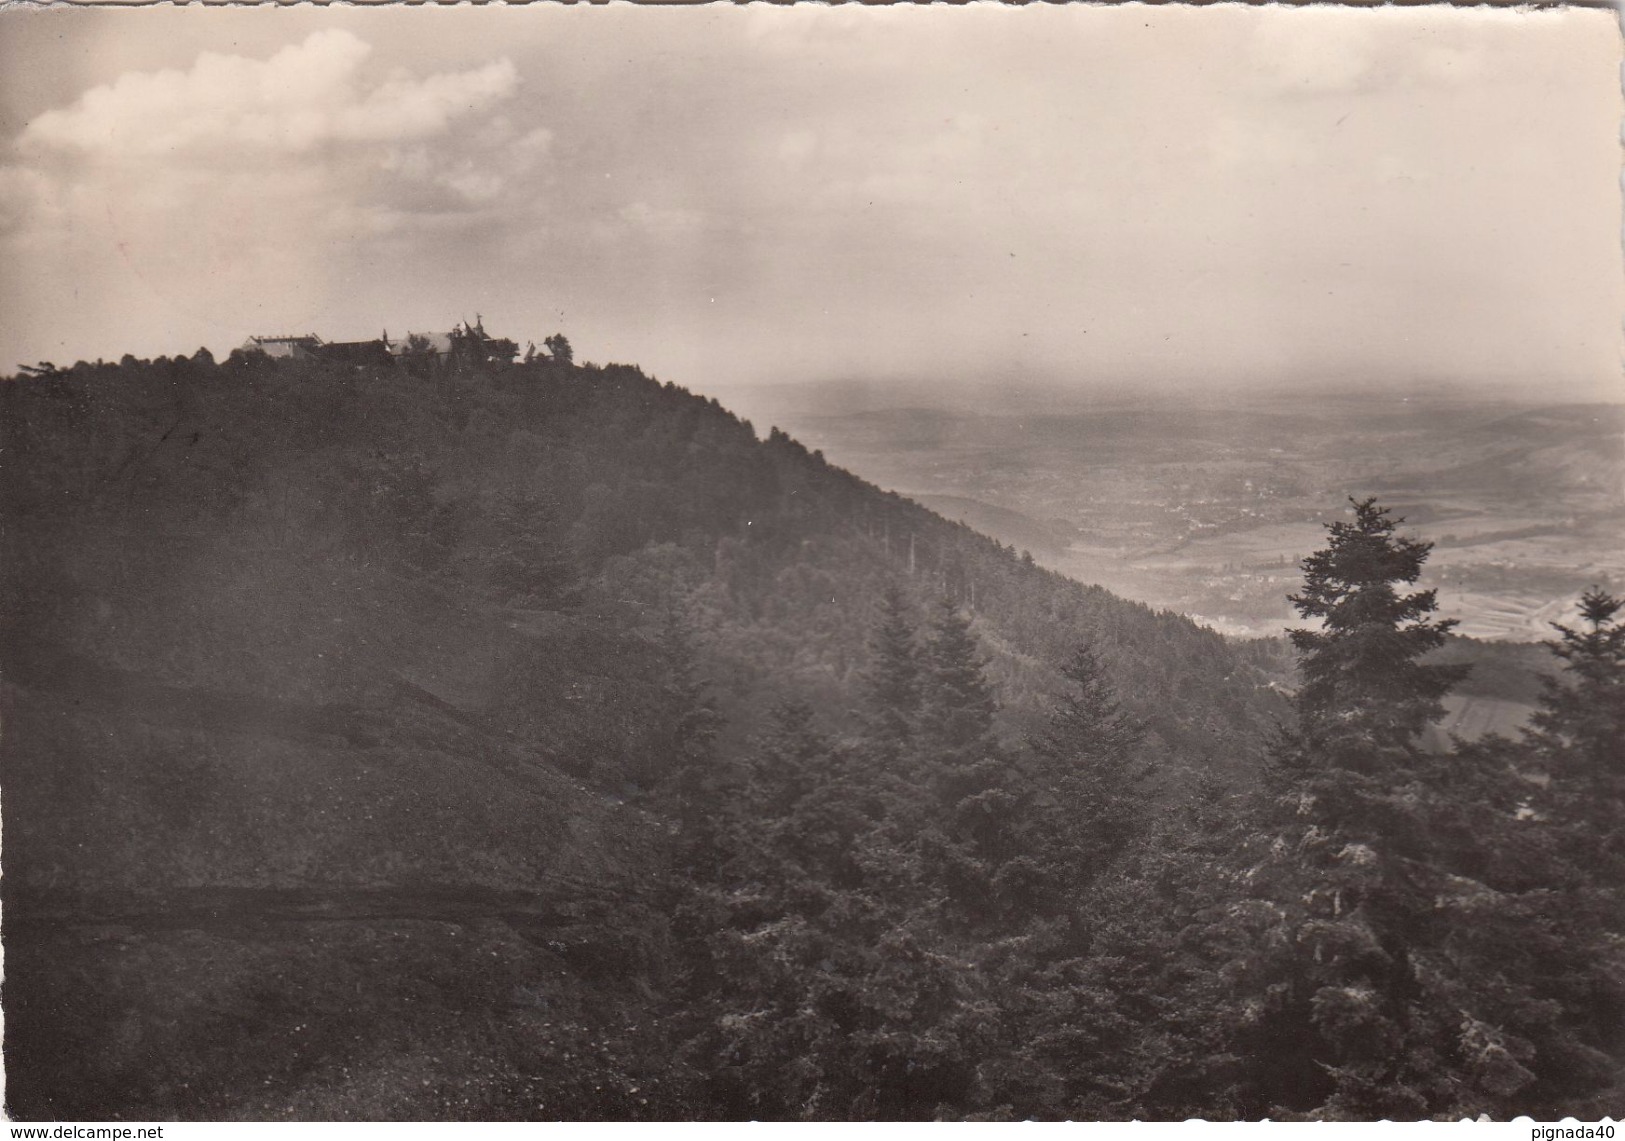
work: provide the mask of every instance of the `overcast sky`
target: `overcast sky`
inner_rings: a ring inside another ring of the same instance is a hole
[[[1131,7],[754,7],[6,10],[0,31],[0,372],[22,362],[231,349],[248,334],[312,330],[334,339],[445,328],[466,315],[522,342],[564,330],[583,359],[628,361],[695,389],[837,377],[1254,382],[1523,381],[1565,395],[1620,397],[1619,37],[1612,12]]]

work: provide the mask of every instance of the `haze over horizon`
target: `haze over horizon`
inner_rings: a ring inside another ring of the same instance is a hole
[[[997,378],[1001,383],[1277,387],[1294,383],[1538,385],[1555,399],[1618,399],[1625,289],[1620,256],[1618,33],[1611,12],[1040,6],[1028,8],[393,8],[8,10],[0,20],[0,372],[35,361],[230,350],[251,333],[315,331],[335,340],[443,328],[479,312],[493,331],[525,341],[563,330],[581,359],[634,361],[661,377],[704,392],[830,378]]]

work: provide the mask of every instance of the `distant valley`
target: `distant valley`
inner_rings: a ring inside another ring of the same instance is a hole
[[[1411,532],[1437,543],[1425,584],[1439,588],[1442,613],[1461,619],[1460,632],[1482,640],[1542,640],[1589,584],[1616,590],[1625,582],[1625,405],[1476,401],[1453,396],[1218,397],[1119,397],[1096,404],[1023,392],[1007,403],[961,397],[935,404],[920,390],[907,393],[914,407],[887,407],[871,394],[828,385],[728,397],[824,452],[830,460],[1029,553],[1036,562],[1130,598],[1189,615],[1221,632],[1246,637],[1276,635],[1293,622],[1287,595],[1299,585],[1297,564],[1351,495],[1375,495],[1406,517]]]

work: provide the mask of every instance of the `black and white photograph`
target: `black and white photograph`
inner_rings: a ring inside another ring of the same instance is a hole
[[[4,1116],[19,1122],[1594,1122],[1625,1117],[1625,439],[1619,19],[1610,8],[1120,4],[534,5],[6,6],[0,13],[0,844]]]

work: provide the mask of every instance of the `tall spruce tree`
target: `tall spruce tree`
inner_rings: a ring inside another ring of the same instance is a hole
[[[1580,869],[1599,853],[1571,840],[1592,835],[1584,819],[1567,813],[1597,793],[1595,760],[1616,742],[1605,713],[1619,647],[1608,629],[1619,606],[1595,594],[1584,602],[1587,630],[1560,629],[1558,648],[1573,677],[1553,684],[1524,747],[1497,737],[1429,753],[1419,737],[1461,671],[1423,661],[1451,625],[1433,620],[1432,592],[1402,593],[1418,576],[1429,545],[1397,536],[1388,513],[1366,500],[1355,504],[1355,522],[1332,525],[1329,547],[1305,560],[1306,590],[1294,600],[1303,615],[1324,619],[1322,629],[1295,632],[1305,672],[1296,725],[1277,750],[1275,844],[1253,880],[1268,885],[1276,921],[1258,933],[1247,966],[1253,987],[1237,1042],[1256,1059],[1246,1111],[1348,1119],[1546,1115],[1577,1106],[1617,1106],[1622,1000],[1619,928],[1609,929],[1609,892]],[[1534,777],[1542,768],[1550,778],[1543,793]]]
[[[997,703],[984,672],[985,664],[969,619],[951,599],[943,598],[937,603],[922,656],[925,691],[922,698],[922,743],[938,763],[973,759],[993,749],[992,729]]]
[[[1529,963],[1539,977],[1549,1016],[1540,1030],[1541,1055],[1532,1066],[1536,1079],[1532,1093],[1545,1098],[1533,1108],[1551,1107],[1549,1114],[1590,1110],[1589,1117],[1616,1116],[1625,1108],[1625,623],[1620,620],[1625,601],[1595,587],[1582,594],[1578,626],[1554,624],[1558,637],[1547,644],[1565,668],[1559,677],[1548,678],[1516,764],[1546,777],[1530,798],[1529,809],[1546,843],[1532,853],[1526,844],[1517,853],[1545,875],[1531,896],[1531,921],[1522,930],[1538,932],[1541,953]]]
[[[879,619],[870,636],[868,664],[862,675],[862,719],[866,743],[887,761],[896,762],[913,737],[921,698],[921,664],[912,609],[906,594],[894,584],[887,587],[881,599]]]
[[[1023,853],[1005,867],[999,894],[1013,904],[1009,918],[1014,947],[994,964],[1006,1012],[1016,1028],[1002,1083],[1027,1112],[1044,1118],[1105,1117],[1124,1110],[1137,1062],[1134,1047],[1147,1031],[1143,964],[1164,959],[1168,943],[1147,944],[1146,886],[1125,874],[1107,879],[1145,823],[1143,795],[1137,784],[1136,754],[1145,730],[1122,710],[1097,658],[1087,646],[1080,646],[1061,667],[1069,686],[1052,703],[1047,720],[1026,738],[1023,758],[1034,794],[1022,815]],[[1024,882],[1011,883],[1016,868],[1030,871]]]
[[[1584,833],[1587,861],[1616,868],[1625,860],[1625,621],[1620,620],[1625,601],[1594,587],[1580,599],[1580,626],[1555,625],[1559,638],[1547,644],[1566,667],[1561,678],[1546,678],[1539,709],[1531,719],[1533,745],[1551,781],[1548,807],[1559,819]]]
[[[1462,887],[1434,863],[1431,817],[1440,796],[1435,767],[1419,745],[1423,730],[1442,713],[1441,700],[1464,674],[1463,668],[1427,663],[1423,656],[1441,645],[1454,622],[1434,620],[1435,592],[1402,590],[1416,583],[1432,545],[1397,535],[1399,521],[1370,499],[1353,501],[1354,520],[1329,524],[1329,543],[1304,560],[1305,587],[1291,599],[1302,617],[1320,620],[1320,628],[1292,630],[1302,676],[1295,725],[1278,747],[1274,777],[1279,810],[1271,875],[1280,921],[1268,953],[1277,956],[1253,1032],[1264,1111],[1356,1119],[1423,1117],[1457,1108],[1467,1043],[1459,990],[1439,981],[1448,964],[1432,952],[1445,937],[1437,901]]]
[[[1466,675],[1465,667],[1424,663],[1423,656],[1442,645],[1456,620],[1432,620],[1438,602],[1433,589],[1407,593],[1398,588],[1416,584],[1433,544],[1396,535],[1401,523],[1370,498],[1352,502],[1355,520],[1328,524],[1329,545],[1303,560],[1304,589],[1290,598],[1301,617],[1321,620],[1320,629],[1294,629],[1289,636],[1298,653],[1302,683],[1297,698],[1300,730],[1311,740],[1329,744],[1346,740],[1371,755],[1368,745],[1403,751],[1413,746],[1427,725],[1442,715],[1440,700]]]
[[[859,1100],[860,1114],[895,1120],[963,1116],[998,1110],[1000,1059],[1008,1056],[1011,1026],[993,988],[998,944],[1017,939],[1006,914],[1018,894],[1019,808],[1027,799],[1009,784],[1014,773],[993,732],[996,703],[969,620],[946,600],[936,608],[916,658],[894,653],[901,638],[876,639],[870,678],[907,678],[910,661],[919,663],[913,686],[897,690],[919,702],[907,735],[894,749],[895,767],[882,810],[854,846],[867,898],[875,903],[873,955],[860,990],[862,1015],[850,1041],[872,1083]],[[901,669],[882,670],[888,652]]]
[[[1089,646],[1079,646],[1060,669],[1069,686],[1053,704],[1047,721],[1027,739],[1035,783],[1049,808],[1048,856],[1059,864],[1053,870],[1064,890],[1072,895],[1081,894],[1115,857],[1120,856],[1145,821],[1144,770],[1137,762],[1137,752],[1146,732],[1143,723],[1123,710],[1097,656]]]
[[[1028,895],[1033,863],[1025,854],[1021,822],[1032,792],[993,733],[997,702],[985,672],[985,662],[968,618],[946,597],[937,605],[923,652],[924,678],[918,747],[921,787],[931,791],[920,827],[923,842],[936,845],[927,857],[943,875],[951,897],[972,921],[987,921],[1003,915],[1017,898]]]

